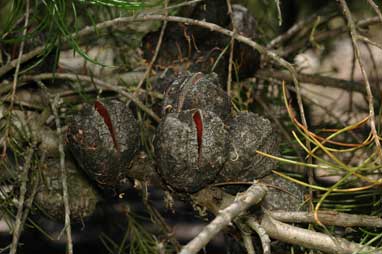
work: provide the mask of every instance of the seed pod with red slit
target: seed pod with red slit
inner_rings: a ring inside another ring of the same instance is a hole
[[[227,156],[228,147],[227,138],[227,132],[221,119],[215,114],[211,112],[199,110],[188,110],[177,113],[168,113],[162,120],[157,130],[155,144],[155,149],[158,167],[158,172],[166,183],[175,190],[188,192],[189,193],[195,192],[205,187],[210,183],[215,180],[217,174],[222,168]]]
[[[239,114],[226,122],[229,127],[229,136],[230,148],[229,157],[226,162],[222,171],[220,172],[218,181],[222,182],[229,181],[252,181],[270,174],[272,169],[276,166],[276,161],[260,155],[255,152],[257,150],[276,155],[278,154],[278,148],[277,137],[272,129],[270,121],[254,113],[248,112],[240,112]]]
[[[163,105],[162,113],[165,114],[169,112],[179,112],[183,110],[194,109],[199,109],[212,112],[219,116],[223,120],[227,118],[231,109],[231,104],[230,99],[226,92],[220,87],[216,73],[208,74],[199,73],[187,73],[175,79],[173,83],[166,89]]]
[[[138,125],[130,109],[124,103],[117,101],[96,101],[94,105],[87,105],[80,111],[78,115],[75,115],[69,125],[67,136],[67,140],[69,147],[75,158],[82,168],[101,188],[114,190],[125,176],[130,162],[139,148],[139,130]]]
[[[60,160],[57,156],[56,158],[48,158],[42,165],[39,172],[42,176],[42,180],[39,185],[35,198],[35,201],[39,208],[41,208],[43,212],[54,220],[63,223],[64,221],[65,212],[63,200],[62,181],[60,166]],[[71,223],[78,223],[90,217],[96,211],[96,205],[100,198],[94,188],[85,176],[77,169],[75,164],[69,159],[65,159],[65,165],[67,180],[70,211]]]

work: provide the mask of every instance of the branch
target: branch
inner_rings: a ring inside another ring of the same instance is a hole
[[[230,224],[234,218],[238,216],[250,207],[255,204],[259,203],[266,194],[266,188],[262,185],[258,183],[254,183],[248,190],[243,193],[239,193],[236,197],[234,202],[230,205],[224,209],[220,211],[213,221],[208,225],[190,242],[182,248],[180,254],[192,254],[196,253],[204,247],[205,247],[210,240],[226,226]]]
[[[313,230],[304,229],[286,224],[273,219],[270,215],[266,214],[262,217],[261,225],[265,230],[270,237],[287,243],[303,246],[307,248],[316,249],[327,253],[346,254],[360,253],[362,251],[366,252],[369,251],[372,253],[382,253],[380,252],[374,252],[375,248],[351,242],[343,238],[331,236],[322,233],[311,231]],[[251,222],[250,224],[251,228],[252,226]]]
[[[361,93],[366,95],[366,91],[362,88],[362,84],[358,82],[341,79],[334,78],[315,74],[308,74],[298,73],[297,76],[298,80],[303,83],[310,83],[326,87],[330,87],[342,89],[349,91],[349,90]],[[279,80],[292,81],[292,77],[289,73],[282,71],[272,70],[268,70],[262,69],[264,70],[258,70],[255,76],[262,79],[274,78]]]
[[[137,88],[139,88],[143,85],[144,81],[148,78],[152,69],[153,65],[155,62],[158,56],[162,43],[167,25],[167,21],[165,20],[163,23],[158,40],[154,53],[154,54],[142,78],[139,82],[137,86]],[[168,15],[168,11],[167,9],[169,0],[165,0],[164,5],[165,13],[166,17]]]
[[[382,151],[380,142],[378,134],[376,127],[375,113],[374,108],[374,104],[373,106],[374,101],[370,83],[368,79],[368,75],[364,67],[363,63],[361,59],[361,55],[360,50],[358,46],[358,34],[356,29],[356,25],[354,22],[350,11],[345,0],[339,0],[341,6],[348,23],[348,25],[350,32],[350,36],[352,41],[354,52],[355,57],[360,67],[361,72],[364,80],[366,89],[369,108],[369,118],[371,130],[374,140],[376,147],[376,151],[381,162],[382,160]]]
[[[318,216],[319,220],[324,224],[328,225],[332,225],[344,227],[375,227],[382,228],[382,218],[375,216],[362,215],[358,215],[343,213],[332,211],[319,211]],[[314,214],[307,212],[299,212],[277,211],[273,211],[269,213],[273,218],[283,222],[298,223],[315,223]]]
[[[139,108],[150,116],[156,121],[159,122],[160,118],[149,108],[142,102],[137,98],[130,93],[126,91],[122,88],[118,86],[109,84],[99,79],[84,75],[80,75],[65,73],[44,73],[36,75],[26,75],[22,76],[19,80],[23,82],[28,81],[35,80],[58,79],[70,80],[75,82],[77,81],[81,81],[95,84],[103,89],[105,89],[116,92],[124,96],[129,99],[136,104]]]
[[[18,243],[22,229],[23,225],[23,211],[25,199],[25,197],[27,190],[28,175],[31,164],[33,153],[34,152],[33,147],[29,147],[29,148],[26,153],[27,153],[25,157],[25,162],[20,178],[21,185],[20,186],[20,192],[17,207],[17,211],[15,225],[13,232],[12,241],[10,249],[10,254],[16,254],[17,252]]]

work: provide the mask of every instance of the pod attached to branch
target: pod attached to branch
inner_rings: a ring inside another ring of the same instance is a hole
[[[129,108],[124,103],[117,101],[96,101],[94,105],[87,105],[76,115],[72,119],[69,125],[67,136],[67,140],[70,150],[81,167],[101,188],[115,190],[121,182],[126,179],[126,171],[128,170],[129,164],[139,148],[139,130],[137,122]]]
[[[276,161],[258,154],[255,152],[258,150],[275,155],[279,153],[278,148],[277,137],[272,129],[270,121],[254,113],[248,112],[240,112],[239,114],[226,122],[229,127],[229,136],[230,148],[229,157],[226,162],[223,169],[219,175],[218,181],[222,182],[237,181],[253,181],[254,179],[258,179],[270,174],[272,169],[276,166]]]
[[[155,150],[158,167],[158,172],[167,185],[176,190],[190,193],[195,192],[203,188],[215,180],[216,176],[222,168],[227,157],[228,151],[227,132],[221,119],[214,113],[197,109],[199,110],[187,110],[177,113],[168,113],[162,120],[157,130],[155,144]]]
[[[209,111],[214,113],[222,119],[226,119],[229,115],[231,110],[231,104],[230,99],[226,92],[220,87],[217,75],[215,73],[209,74],[204,74],[200,72],[195,73],[186,73],[176,78],[166,90],[164,99],[162,113],[163,115],[169,112],[179,112],[183,110],[194,109],[201,109],[205,111]]]

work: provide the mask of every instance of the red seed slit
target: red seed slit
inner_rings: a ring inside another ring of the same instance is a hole
[[[118,142],[117,144],[115,132],[113,127],[109,113],[105,106],[99,101],[96,101],[94,106],[96,111],[99,113],[102,118],[103,118],[104,122],[108,128],[112,138],[114,146],[117,152],[120,152],[120,148]]]
[[[201,157],[202,145],[203,127],[202,119],[200,114],[198,110],[197,112],[194,113],[193,117],[193,121],[194,121],[197,133],[198,152],[198,161],[200,161]]]

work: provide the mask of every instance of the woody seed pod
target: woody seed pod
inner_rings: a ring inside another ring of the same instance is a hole
[[[262,182],[268,185],[268,190],[266,195],[261,203],[263,207],[269,210],[297,211],[303,211],[307,210],[307,206],[304,202],[304,196],[307,192],[306,188],[293,182],[287,180],[275,174],[270,174],[272,175],[267,176],[260,180]]]
[[[229,157],[226,162],[223,169],[220,173],[218,178],[220,182],[231,181],[252,181],[270,174],[276,163],[275,161],[256,153],[256,149],[271,154],[278,154],[277,138],[273,132],[270,121],[254,113],[248,112],[240,112],[238,115],[228,121],[229,131],[230,150]]]
[[[229,115],[231,106],[230,99],[225,91],[220,87],[216,73],[208,74],[199,73],[187,73],[177,78],[168,88],[165,93],[162,113],[164,114],[168,112],[178,112],[189,109],[201,109],[205,111],[209,111],[214,113],[224,120]]]
[[[78,115],[74,116],[69,126],[67,137],[69,147],[75,158],[85,172],[102,188],[115,190],[124,178],[130,162],[139,148],[139,132],[138,125],[130,109],[121,102],[117,101],[107,101],[103,102],[97,101],[94,106],[86,105]]]
[[[222,168],[227,155],[227,132],[221,119],[215,114],[211,112],[199,110],[187,110],[177,113],[168,113],[162,120],[157,131],[155,143],[155,149],[158,166],[158,172],[166,183],[174,189],[190,193],[198,191],[213,181],[218,173]]]
[[[63,198],[62,184],[59,158],[48,158],[46,162],[40,168],[41,175],[43,180],[39,187],[35,197],[35,201],[42,210],[50,217],[55,220],[63,223],[65,214]],[[78,170],[75,165],[70,159],[66,159],[65,166],[67,177],[68,191],[70,210],[71,223],[77,223],[91,216],[95,211],[97,202],[99,201],[99,197],[93,187],[84,176]]]

